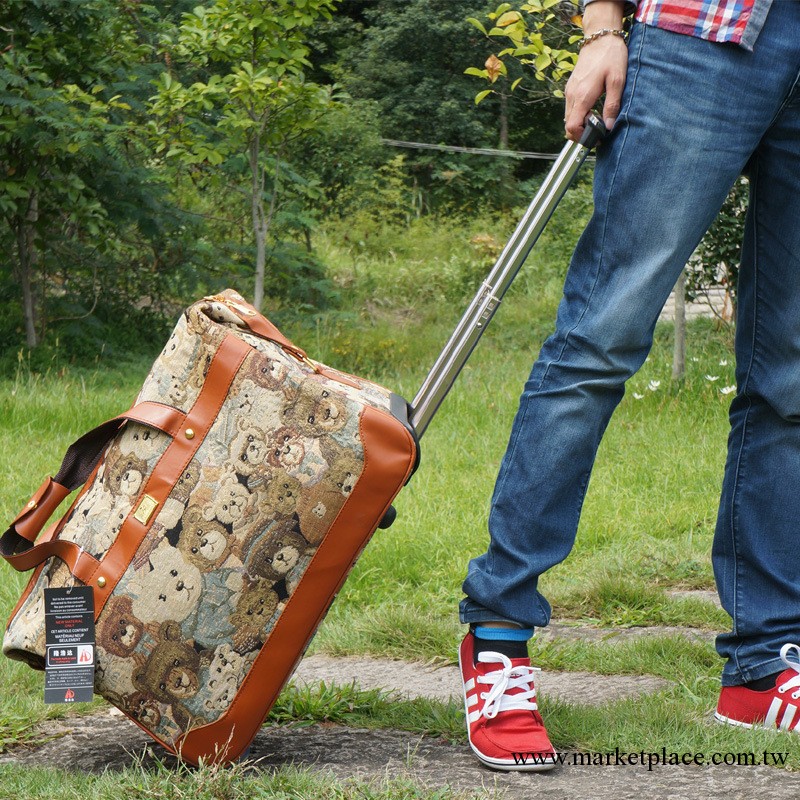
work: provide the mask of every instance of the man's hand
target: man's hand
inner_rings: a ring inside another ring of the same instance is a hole
[[[584,120],[599,98],[605,93],[602,116],[606,127],[610,131],[620,111],[622,93],[624,89],[627,65],[627,47],[621,37],[609,33],[589,43],[581,50],[578,61],[566,87],[565,129],[568,138],[577,141],[584,133]],[[597,0],[586,6],[583,21],[584,33],[587,38],[602,28],[619,29],[622,24],[622,3],[617,0]]]

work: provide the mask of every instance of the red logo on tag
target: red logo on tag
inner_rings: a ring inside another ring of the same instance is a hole
[[[75,694],[73,690],[71,689],[67,689],[67,690],[64,697],[65,701],[70,701],[74,700]]]
[[[92,657],[91,652],[86,649],[81,649],[79,660],[80,663],[92,663]]]

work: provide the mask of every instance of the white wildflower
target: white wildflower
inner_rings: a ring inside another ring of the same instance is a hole
[[[647,386],[648,390],[655,392],[659,387],[661,383],[661,381],[653,380],[651,380]]]
[[[736,387],[733,385],[729,385],[731,386],[726,386],[719,389],[720,393],[724,395],[728,395],[736,390]]]
[[[639,394],[635,392],[633,394],[634,399],[639,400],[643,399],[644,395],[643,394]]]
[[[728,360],[726,359],[722,359],[719,363],[720,366],[727,366],[728,364]]]
[[[697,357],[691,357],[691,361],[694,362],[699,362],[700,359]]]
[[[715,375],[706,374],[704,377],[707,381],[712,382],[713,382],[719,379],[719,376]]]

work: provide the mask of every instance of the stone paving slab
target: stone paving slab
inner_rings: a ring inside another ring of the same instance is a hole
[[[722,607],[720,602],[718,593],[714,590],[683,590],[676,589],[667,591],[667,595],[672,598],[679,599],[695,599],[712,604],[718,608]]]
[[[703,629],[699,629],[682,626],[636,626],[624,628],[603,628],[578,624],[560,623],[550,623],[547,627],[536,630],[536,638],[547,640],[556,640],[602,642],[617,642],[637,639],[648,636],[681,636],[700,641],[713,643],[716,636],[716,632]]]
[[[452,697],[461,700],[461,688],[458,668],[454,666],[437,667],[386,659],[355,657],[336,658],[324,655],[314,655],[303,659],[292,679],[298,685],[314,685],[322,681],[328,684],[346,685],[353,683],[363,689],[382,689],[406,697],[428,697],[446,701]],[[584,672],[558,672],[542,671],[537,682],[540,697],[552,697],[565,702],[592,705],[658,691],[670,685],[668,681],[651,676],[607,676]]]
[[[273,770],[286,765],[309,768],[344,781],[352,779],[372,780],[404,776],[429,789],[449,788],[517,800],[556,800],[585,797],[601,800],[669,800],[700,797],[706,800],[734,800],[765,796],[773,800],[796,799],[799,779],[794,774],[765,767],[734,767],[656,766],[649,772],[646,766],[594,766],[572,762],[572,753],[565,754],[566,763],[548,772],[507,774],[494,772],[479,765],[465,745],[451,745],[439,740],[399,731],[355,729],[331,725],[317,725],[306,727],[272,727],[263,729],[255,739],[250,756],[255,770]],[[50,735],[62,734],[34,751],[22,748],[0,757],[0,762],[74,769],[77,764],[86,772],[115,771],[137,762],[147,770],[158,757],[169,769],[177,763],[126,718],[108,713],[50,724]]]

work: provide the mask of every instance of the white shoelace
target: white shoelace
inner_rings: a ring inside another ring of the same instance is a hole
[[[780,652],[780,656],[782,660],[787,667],[795,671],[795,675],[778,687],[778,692],[782,694],[792,689],[798,689],[790,696],[795,700],[800,699],[800,662],[800,647],[796,644],[788,643],[783,645]],[[788,658],[788,653],[793,652],[796,660],[791,662]]]
[[[528,666],[513,666],[509,658],[503,654],[495,652],[481,652],[478,656],[478,661],[484,663],[503,663],[503,668],[478,677],[476,682],[492,686],[489,691],[480,695],[485,701],[481,714],[488,719],[493,719],[499,712],[511,710],[537,710],[537,705],[534,699],[537,691],[533,685],[533,676],[535,668]],[[513,694],[508,694],[509,689],[524,689]]]

